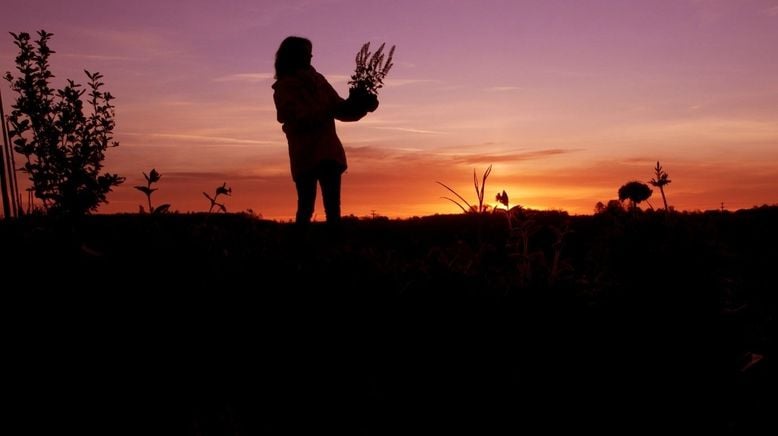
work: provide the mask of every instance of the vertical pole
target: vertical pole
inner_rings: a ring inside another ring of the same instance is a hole
[[[8,169],[8,175],[10,191],[12,195],[11,203],[13,207],[15,216],[19,217],[22,213],[22,201],[19,192],[17,173],[16,168],[15,155],[8,128],[7,120],[5,117],[2,96],[0,92],[0,117],[3,121],[4,139],[8,144],[6,149],[7,153]]]
[[[11,172],[14,170],[12,166],[9,170],[10,162],[10,157],[8,152],[9,146],[1,93],[0,94],[0,122],[2,125],[2,130],[3,148],[0,154],[0,189],[2,197],[3,212],[6,220],[15,217],[14,207],[9,199],[9,194],[13,195],[10,188]],[[9,172],[8,177],[6,176],[6,172]]]
[[[8,123],[3,114],[3,125],[6,130],[6,136],[8,144],[7,152],[10,157],[9,162],[10,173],[9,174],[10,185],[13,195],[12,203],[14,206],[14,210],[17,217],[22,214],[22,203],[19,191],[14,149],[13,148],[13,144],[10,137],[10,133],[8,129]],[[2,97],[0,94],[0,113],[3,112],[2,102]]]

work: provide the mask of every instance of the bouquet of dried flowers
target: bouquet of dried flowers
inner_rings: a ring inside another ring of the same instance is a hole
[[[370,42],[366,42],[356,55],[356,67],[355,72],[348,83],[350,86],[350,95],[359,94],[369,94],[373,96],[377,96],[377,90],[383,86],[383,80],[393,65],[392,60],[395,48],[395,46],[392,46],[386,58],[383,52],[386,43],[382,43],[378,49],[373,53],[369,52]]]

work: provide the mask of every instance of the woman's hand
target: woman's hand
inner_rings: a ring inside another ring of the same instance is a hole
[[[364,98],[364,106],[366,111],[369,112],[373,112],[378,108],[379,104],[379,102],[376,95],[372,94],[367,94]]]
[[[363,89],[357,88],[351,88],[349,91],[349,99],[358,107],[366,112],[372,112],[376,110],[379,104],[378,100],[376,95],[369,92]]]

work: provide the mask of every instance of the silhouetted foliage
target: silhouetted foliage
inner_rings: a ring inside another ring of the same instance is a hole
[[[699,213],[577,216],[516,209],[517,226],[527,222],[527,251],[520,234],[509,234],[502,214],[456,214],[400,220],[344,219],[342,236],[333,244],[329,227],[314,222],[302,238],[298,227],[239,214],[98,215],[85,217],[81,238],[101,256],[70,243],[71,230],[46,217],[0,223],[0,242],[15,255],[3,265],[21,277],[34,277],[39,286],[99,291],[101,306],[115,309],[102,316],[71,291],[52,312],[67,319],[37,318],[41,332],[36,338],[10,342],[11,365],[10,396],[27,399],[24,407],[36,420],[68,415],[67,425],[87,428],[107,416],[103,434],[112,430],[166,428],[165,434],[193,433],[191,420],[217,428],[199,427],[202,434],[231,434],[318,433],[324,426],[340,429],[362,416],[357,434],[401,434],[418,423],[406,415],[408,403],[423,416],[425,428],[438,429],[441,423],[425,416],[431,401],[470,415],[484,406],[499,428],[489,434],[531,432],[529,425],[549,426],[548,416],[571,416],[572,430],[622,430],[637,423],[658,433],[667,428],[711,429],[710,433],[773,434],[775,400],[769,363],[775,335],[774,264],[778,254],[778,207],[762,207],[749,210]],[[344,297],[384,301],[396,296],[426,303],[386,315],[354,311],[340,304]],[[496,309],[472,306],[438,311],[439,303],[460,296],[488,298],[507,294]],[[341,412],[301,430],[300,416],[314,415],[331,402]],[[77,351],[45,372],[36,362],[49,362],[52,350]],[[63,387],[99,393],[51,401]],[[90,334],[79,343],[83,328],[66,330],[76,319],[86,319]],[[119,278],[134,294],[104,290]],[[482,434],[485,420],[476,417],[471,434]],[[311,351],[337,356],[312,362]],[[49,418],[54,428],[61,429],[63,420]],[[46,274],[39,274],[41,263],[52,265]]]
[[[143,175],[147,182],[147,186],[135,186],[134,188],[144,193],[147,197],[149,212],[155,214],[165,213],[170,209],[170,204],[164,204],[157,207],[153,207],[151,201],[151,194],[159,188],[152,188],[151,185],[157,182],[161,179],[161,175],[153,168],[148,175],[144,171]],[[140,206],[140,213],[144,212],[143,206]]]
[[[4,109],[4,103],[2,97],[2,92],[0,92],[0,135],[2,135],[0,150],[0,195],[2,199],[3,215],[5,219],[9,219],[21,215],[22,211],[18,190],[18,186],[16,174],[16,167],[13,150],[9,141],[5,114]]]
[[[383,80],[393,66],[392,62],[395,46],[391,48],[386,59],[383,51],[385,44],[383,42],[374,54],[369,51],[370,43],[366,42],[362,47],[356,56],[356,69],[349,82],[351,89],[360,92],[376,95],[378,90],[383,86]]]
[[[227,187],[226,182],[221,186],[216,188],[215,194],[212,198],[208,193],[204,192],[203,191],[203,195],[210,201],[210,206],[208,212],[211,213],[216,206],[217,208],[223,212],[227,212],[226,206],[222,203],[219,203],[216,201],[220,195],[231,196],[232,189]]]
[[[618,192],[619,200],[623,201],[629,198],[630,202],[630,208],[634,210],[640,202],[647,200],[652,195],[652,191],[646,184],[636,181],[630,181],[619,188]]]
[[[664,190],[664,186],[672,182],[668,178],[668,174],[664,171],[658,160],[654,169],[655,171],[655,177],[648,182],[653,186],[658,187],[662,196],[665,211],[669,210]]]
[[[88,101],[81,101],[86,90],[69,78],[65,87],[58,90],[51,89],[49,81],[55,76],[49,70],[49,56],[55,52],[47,46],[52,34],[41,29],[38,33],[39,39],[31,42],[29,33],[11,34],[19,51],[15,61],[20,77],[15,77],[9,72],[4,76],[18,96],[9,118],[11,129],[9,133],[13,141],[15,151],[25,156],[26,160],[23,170],[29,174],[35,196],[40,199],[48,212],[80,215],[94,210],[102,203],[107,202],[106,194],[125,180],[115,174],[101,173],[106,149],[120,145],[113,140],[114,118],[114,106],[110,103],[114,98],[110,93],[102,91],[102,74],[85,71],[88,78]]]
[[[491,172],[492,166],[491,164],[486,170],[482,176],[482,180],[480,186],[474,168],[473,179],[474,186],[478,200],[478,205],[472,205],[454,190],[448,186],[438,181],[436,182],[451,192],[461,200],[467,207],[453,199],[448,197],[440,197],[450,201],[458,206],[466,213],[479,213],[488,212],[489,206],[484,203],[484,194],[486,181]],[[506,201],[507,199],[507,193],[506,195]]]
[[[496,201],[504,206],[505,206],[506,210],[510,210],[509,203],[509,197],[505,190],[501,191],[503,192],[497,194],[496,197]]]
[[[597,203],[594,210],[595,214],[602,214],[607,213],[612,215],[616,215],[624,213],[625,211],[623,204],[618,200],[614,199],[608,201],[607,204],[600,202]]]

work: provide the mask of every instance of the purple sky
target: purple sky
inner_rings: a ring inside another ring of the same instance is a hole
[[[417,1],[85,1],[25,0],[0,15],[1,29],[14,32],[44,30],[54,33],[52,67],[58,86],[66,77],[84,81],[83,68],[104,73],[107,90],[117,96],[117,138],[123,145],[108,152],[107,169],[128,177],[101,212],[135,211],[145,198],[133,188],[153,166],[163,175],[155,200],[182,211],[207,209],[208,203],[201,193],[227,182],[235,191],[226,206],[235,211],[249,208],[271,219],[292,217],[295,205],[285,140],[275,117],[271,92],[273,56],[281,40],[291,34],[309,37],[314,43],[314,65],[345,96],[356,52],[364,42],[396,44],[395,66],[380,93],[381,107],[358,123],[337,125],[349,157],[350,169],[344,177],[344,214],[367,215],[372,211],[389,216],[457,212],[457,208],[439,197],[447,194],[435,181],[448,184],[472,200],[471,172],[495,165],[487,186],[488,199],[505,188],[514,204],[589,214],[597,201],[613,199],[619,186],[630,179],[648,181],[657,159],[671,175],[667,201],[680,209],[738,208],[778,202],[778,11],[778,0]],[[0,71],[12,70],[15,50],[9,34],[0,45]],[[1,86],[7,108],[13,97],[5,83]]]

